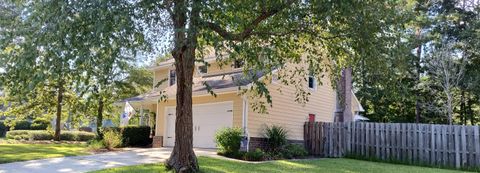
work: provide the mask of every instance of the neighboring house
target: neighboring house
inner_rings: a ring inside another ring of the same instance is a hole
[[[310,90],[311,94],[307,103],[303,105],[295,102],[295,87],[291,85],[285,85],[274,80],[267,85],[273,101],[272,107],[267,106],[269,114],[258,113],[252,110],[250,103],[255,101],[244,95],[240,95],[239,87],[245,87],[251,84],[251,78],[245,78],[241,68],[243,63],[237,62],[231,65],[224,65],[221,69],[213,57],[204,59],[211,65],[207,67],[202,64],[197,64],[194,74],[193,97],[193,147],[208,148],[215,148],[214,136],[216,131],[224,127],[236,127],[243,128],[248,138],[250,149],[264,145],[263,131],[266,126],[275,125],[281,126],[288,130],[288,139],[295,142],[303,142],[303,126],[306,121],[319,121],[330,122],[334,120],[336,93],[331,86],[330,80],[325,77],[321,80],[322,85],[313,77],[308,77],[308,81],[305,81],[305,89]],[[148,93],[124,100],[129,101],[131,105],[137,109],[147,109],[156,112],[156,124],[154,140],[154,147],[173,146],[175,139],[175,111],[176,77],[173,58],[154,67],[150,68],[154,75],[154,89]],[[364,110],[354,95],[352,101],[352,115]],[[217,96],[212,96],[203,84],[205,82],[211,87]],[[162,93],[169,98],[165,101],[159,101]],[[251,74],[259,78],[263,77],[262,73]],[[158,81],[166,81],[156,87]]]

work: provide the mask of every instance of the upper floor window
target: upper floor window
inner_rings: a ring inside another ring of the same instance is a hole
[[[169,73],[169,86],[171,86],[175,84],[176,84],[176,71],[174,70],[170,70]]]
[[[199,66],[198,69],[200,74],[206,74],[208,72],[208,68],[207,65],[201,65],[203,66]]]
[[[244,61],[240,59],[236,59],[233,63],[233,67],[236,68],[242,68],[243,64],[244,66]]]
[[[308,86],[309,88],[315,90],[316,88],[316,84],[317,86],[316,82],[316,78],[312,75],[309,75],[308,78]]]

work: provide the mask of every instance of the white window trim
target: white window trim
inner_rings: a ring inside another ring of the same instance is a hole
[[[309,89],[313,91],[316,91],[317,89],[317,80],[315,76],[311,75],[308,76],[307,84]],[[309,85],[309,81],[311,77],[313,80],[313,87],[312,89]]]
[[[237,61],[233,61],[232,68],[232,69],[236,70],[237,69],[242,69],[245,64],[245,63],[242,59],[243,63],[242,61],[243,64],[239,67],[235,67],[235,62]]]
[[[271,78],[272,83],[276,84],[280,84],[279,77],[278,79],[278,74],[276,73],[272,73],[271,77],[272,79]]]
[[[198,74],[202,75],[207,74],[208,74],[208,69],[209,69],[208,65],[202,65],[198,66],[197,67]],[[201,72],[200,67],[204,66],[205,66],[207,70],[204,74],[204,72]]]
[[[176,84],[177,76],[175,69],[169,69],[168,72],[168,86],[172,86]],[[171,84],[171,72],[172,70],[175,71],[175,83],[173,84]]]

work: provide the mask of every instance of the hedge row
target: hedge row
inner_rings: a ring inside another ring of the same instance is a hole
[[[38,118],[34,120],[31,122],[24,120],[16,121],[13,127],[14,130],[46,130],[48,126],[50,123],[49,121],[43,118]],[[7,130],[11,128],[5,124],[7,123],[3,120],[1,120],[0,123],[0,130]]]
[[[150,134],[151,128],[148,126],[128,126],[126,127],[114,127],[104,129],[106,130],[113,130],[121,133],[122,135],[122,142],[123,146],[146,146],[151,144],[152,143],[152,139],[150,138]]]
[[[53,134],[47,131],[43,130],[13,130],[7,132],[6,136],[8,139],[23,140],[53,140],[54,137]],[[77,131],[62,131],[60,136],[61,140],[70,141],[88,141],[93,139],[97,136],[93,133]]]
[[[13,127],[14,130],[47,130],[48,127],[50,123],[47,119],[42,118],[38,118],[34,120],[33,121],[32,123],[28,121],[24,120],[16,121],[14,126]],[[5,137],[6,133],[11,127],[8,126],[4,120],[0,121],[0,137]]]

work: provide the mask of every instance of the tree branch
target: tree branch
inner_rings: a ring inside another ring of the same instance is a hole
[[[316,35],[316,37],[321,39],[326,40],[350,36],[352,34],[341,34],[330,36],[318,36],[318,33],[314,32],[316,31],[301,29],[293,29],[283,32],[272,32],[266,31],[252,32],[251,35],[264,36],[285,36],[294,33],[302,32],[304,33],[308,33],[312,35]]]
[[[216,24],[212,22],[202,21],[204,27],[206,27],[214,31],[224,38],[224,39],[231,40],[241,41],[247,38],[252,35],[254,29],[263,21],[276,14],[284,9],[288,7],[296,1],[294,0],[288,0],[286,3],[281,5],[277,8],[272,9],[268,10],[264,10],[261,14],[248,24],[242,32],[238,33],[233,33],[228,31],[217,24]]]

